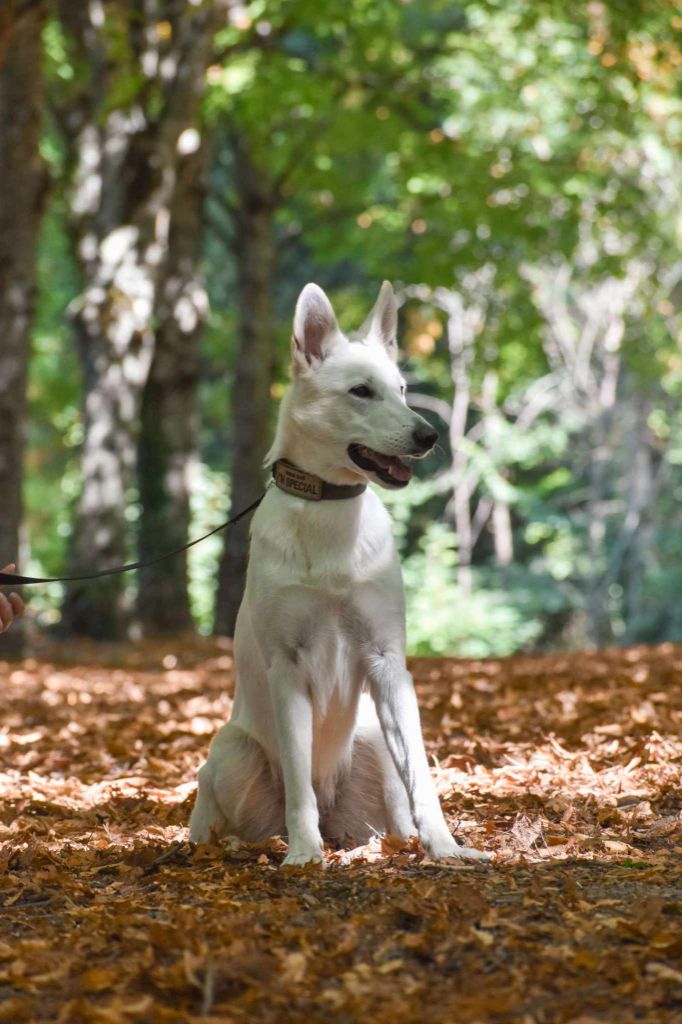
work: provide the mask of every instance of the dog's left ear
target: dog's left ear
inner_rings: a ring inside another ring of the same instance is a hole
[[[396,363],[398,359],[397,334],[397,318],[398,314],[396,299],[392,286],[389,281],[384,280],[374,307],[358,332],[358,337],[367,344],[377,343],[382,345],[391,359]]]

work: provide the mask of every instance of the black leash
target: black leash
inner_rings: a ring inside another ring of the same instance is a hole
[[[272,468],[273,479],[268,487],[273,483],[281,490],[300,498],[311,501],[352,498],[361,495],[366,489],[367,484],[349,485],[335,485],[301,469],[284,458],[275,462]],[[181,553],[219,532],[235,524],[256,509],[262,503],[266,491],[259,498],[232,518],[200,537],[178,548],[165,553],[147,561],[140,561],[86,575],[81,575],[52,578],[38,578],[0,572],[0,586],[6,585],[13,586],[47,583],[87,581],[145,568]]]
[[[37,578],[0,572],[0,585],[9,585],[13,586],[46,583],[80,581],[91,580],[107,576],[116,575],[150,566],[181,553],[206,539],[238,522],[258,507],[265,496],[265,492],[259,498],[232,518],[212,530],[208,533],[178,548],[144,562],[138,561],[118,567],[107,569],[88,575],[69,576],[54,578]]]

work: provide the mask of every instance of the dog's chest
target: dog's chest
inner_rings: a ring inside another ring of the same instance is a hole
[[[313,683],[315,701],[322,714],[336,701],[354,703],[362,676],[360,665],[363,646],[377,633],[377,624],[391,617],[394,609],[400,619],[400,603],[396,606],[392,595],[403,592],[389,516],[378,498],[369,491],[360,506],[341,501],[318,503],[276,501],[267,515],[259,516],[253,534],[246,598],[254,628],[261,631],[267,626],[268,639],[280,644]]]
[[[309,586],[324,592],[341,596],[356,586],[380,576],[395,557],[390,519],[384,507],[374,494],[369,491],[359,508],[342,501],[313,503],[290,500],[289,504],[278,502],[267,517],[263,517],[253,535],[251,557],[264,566],[269,563],[270,572],[284,587],[294,584]]]

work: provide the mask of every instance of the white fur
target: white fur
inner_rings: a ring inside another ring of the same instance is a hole
[[[403,587],[389,516],[377,494],[369,489],[356,498],[316,502],[294,497],[271,485],[253,518],[247,583],[235,631],[236,694],[231,720],[217,733],[199,777],[199,788],[189,831],[194,842],[208,841],[212,832],[254,841],[285,831],[290,845],[285,865],[323,860],[322,839],[359,842],[386,830],[406,838],[416,832],[430,856],[488,859],[481,851],[457,846],[446,825],[428,768],[413,681],[406,667]],[[292,386],[282,402],[276,436],[267,463],[285,457],[306,471],[336,484],[352,484],[374,477],[355,466],[346,449],[356,442],[388,455],[414,455],[413,430],[429,426],[405,405],[403,381],[396,365],[396,305],[391,286],[385,281],[374,309],[352,343],[340,330],[328,298],[316,285],[307,285],[297,302],[292,343]],[[373,399],[355,397],[348,391],[362,382],[372,387]]]

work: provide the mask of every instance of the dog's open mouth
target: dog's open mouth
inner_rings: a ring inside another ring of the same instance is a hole
[[[410,481],[412,474],[412,468],[396,456],[384,455],[360,444],[351,444],[348,449],[349,456],[356,465],[367,472],[373,472],[385,483],[393,487],[403,487]]]

